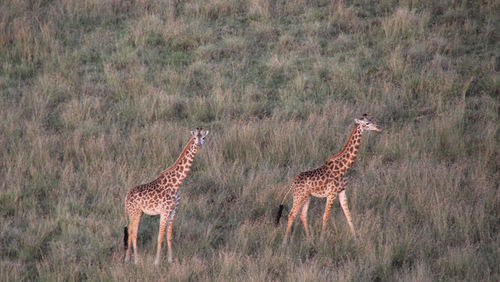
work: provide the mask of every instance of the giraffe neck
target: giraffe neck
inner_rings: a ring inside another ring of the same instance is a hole
[[[363,131],[360,125],[356,124],[351,133],[343,149],[337,154],[331,157],[327,162],[333,165],[334,170],[339,170],[341,173],[343,175],[347,169],[351,166],[356,158]]]
[[[186,177],[191,168],[194,158],[200,147],[194,143],[194,138],[192,138],[187,144],[180,155],[175,163],[169,168],[162,172],[162,176],[167,174],[165,172],[175,171],[175,179],[174,183],[176,183],[176,188],[180,185]]]

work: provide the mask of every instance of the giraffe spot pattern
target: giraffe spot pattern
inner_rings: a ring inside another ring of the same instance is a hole
[[[303,172],[298,174],[293,183],[294,197],[294,202],[297,197],[307,197],[311,194],[318,197],[325,197],[333,193],[339,193],[345,189],[341,179],[344,179],[344,176],[349,167],[353,164],[357,154],[362,134],[362,130],[360,126],[357,125],[354,129],[342,152],[337,155],[335,159],[330,159],[321,167],[308,171]]]
[[[150,183],[139,185],[131,189],[127,194],[125,200],[125,205],[128,212],[129,216],[134,216],[143,212],[150,214],[168,214],[178,203],[180,198],[177,194],[177,189],[182,183],[191,167],[194,155],[195,155],[200,147],[193,144],[188,144],[179,158],[178,162],[168,169],[162,172],[158,178]]]
[[[345,146],[338,154],[334,155],[320,168],[305,172],[299,173],[294,180],[290,188],[293,192],[293,206],[288,215],[288,223],[283,242],[285,244],[295,218],[300,211],[300,217],[304,224],[306,235],[308,235],[307,218],[307,211],[311,194],[316,197],[327,197],[327,201],[323,218],[323,224],[322,233],[327,221],[332,204],[338,194],[345,215],[352,233],[355,233],[350,216],[344,191],[348,185],[344,175],[353,163],[356,157],[364,128],[368,122],[365,114],[362,119],[357,120]],[[376,127],[373,129],[368,128],[368,130],[381,130]]]

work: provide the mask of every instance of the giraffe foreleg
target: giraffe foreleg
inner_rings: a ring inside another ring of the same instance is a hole
[[[162,214],[160,218],[160,222],[159,229],[157,247],[157,251],[155,261],[155,265],[158,265],[160,260],[161,254],[161,247],[163,239],[165,234],[165,230],[167,226],[169,216],[164,214]]]
[[[329,218],[330,211],[332,207],[334,201],[336,197],[337,196],[333,193],[329,195],[328,194],[325,208],[325,209],[323,217],[322,227],[320,235],[320,240],[322,240],[324,235],[325,228]]]
[[[345,189],[338,194],[340,203],[345,215],[350,228],[351,232],[354,236],[356,235],[354,229],[348,205],[347,199],[345,193]]]
[[[172,244],[171,246],[172,236],[173,224],[176,211],[175,208],[170,214],[169,216],[167,232],[167,238],[168,256],[168,261],[170,264],[173,260],[172,259]]]

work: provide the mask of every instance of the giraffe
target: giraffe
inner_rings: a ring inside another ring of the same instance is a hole
[[[381,132],[380,128],[364,114],[361,119],[355,119],[355,125],[343,149],[338,153],[329,158],[324,165],[316,169],[300,173],[295,178],[290,188],[282,200],[276,219],[276,224],[278,224],[284,207],[283,203],[290,191],[293,189],[293,206],[288,216],[288,222],[286,232],[283,240],[282,245],[286,245],[287,239],[294,220],[300,210],[300,218],[304,226],[306,237],[309,237],[309,229],[307,223],[307,213],[311,196],[323,198],[327,197],[320,236],[320,239],[322,239],[332,205],[338,194],[340,204],[346,217],[351,232],[355,237],[355,233],[351,218],[345,193],[347,182],[344,176],[346,172],[351,166],[356,158],[363,131],[368,130]]]
[[[134,252],[134,263],[138,264],[137,243],[137,233],[140,220],[143,212],[150,215],[160,215],[160,221],[155,265],[159,264],[162,242],[164,237],[165,229],[167,230],[168,262],[172,262],[172,251],[171,247],[172,233],[172,228],[177,206],[181,197],[178,194],[178,189],[190,170],[194,157],[203,144],[208,131],[204,131],[199,127],[195,131],[191,131],[192,138],[191,138],[174,164],[165,170],[161,172],[159,177],[155,180],[149,183],[140,185],[133,188],[128,192],[125,198],[125,209],[128,216],[128,225],[124,229],[124,246],[126,251],[125,262],[129,261],[130,255],[131,243],[133,244]]]

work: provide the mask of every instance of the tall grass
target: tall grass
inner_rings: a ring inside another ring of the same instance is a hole
[[[310,1],[63,1],[3,1],[0,5],[0,195],[0,277],[1,281],[38,280],[298,280],[303,281],[336,280],[409,280],[413,281],[444,280],[498,281],[499,241],[499,108],[498,1]],[[323,243],[318,238],[325,200],[313,198],[309,212],[312,239],[308,240],[297,220],[286,248],[279,248],[285,226],[274,227],[273,215],[296,173],[317,167],[343,147],[355,119],[367,111],[385,130],[381,133],[365,133],[356,162],[348,174],[348,199],[358,238],[351,237],[340,205],[335,204]],[[180,190],[181,199],[174,225],[174,264],[152,265],[158,227],[158,217],[143,216],[138,235],[141,264],[133,265],[123,263],[122,229],[126,222],[123,206],[124,195],[133,186],[153,180],[158,173],[173,163],[189,138],[189,130],[200,125],[212,132],[196,158],[192,170]]]

